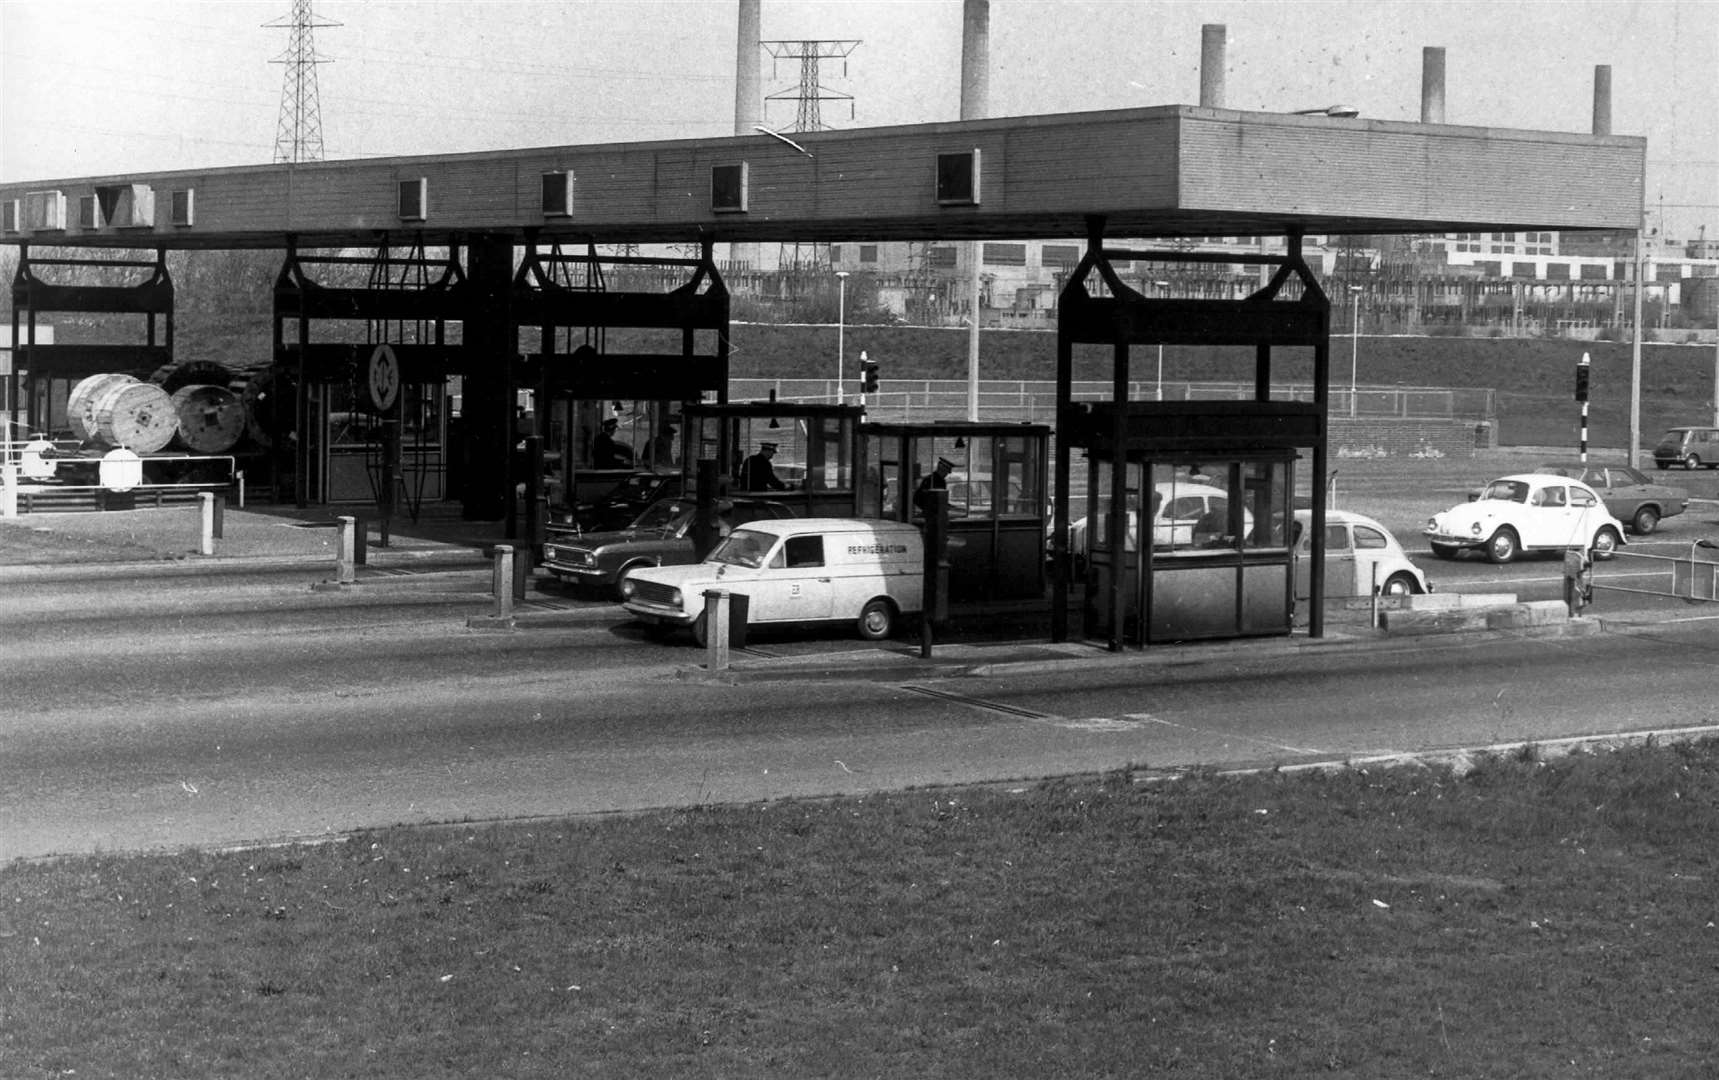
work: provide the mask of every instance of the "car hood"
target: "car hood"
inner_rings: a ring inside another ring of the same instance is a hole
[[[717,589],[754,581],[762,576],[762,569],[753,569],[731,564],[705,562],[676,566],[643,568],[633,571],[631,576],[637,580],[648,581],[679,589],[684,593],[705,589]]]
[[[551,541],[565,546],[594,551],[611,546],[681,540],[673,530],[658,528],[644,529],[629,529],[593,532],[587,532],[579,536],[551,537]]]
[[[1479,500],[1460,504],[1434,515],[1434,522],[1448,531],[1465,532],[1475,523],[1487,525],[1506,521],[1514,511],[1522,508],[1521,504],[1496,500]]]

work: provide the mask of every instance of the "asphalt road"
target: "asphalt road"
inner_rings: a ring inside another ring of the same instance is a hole
[[[405,575],[330,593],[312,590],[314,570],[222,578],[97,579],[11,588],[1,619],[6,679],[0,714],[0,858],[308,839],[398,823],[484,821],[993,782],[1111,769],[1290,764],[1714,723],[1711,688],[1719,623],[1703,607],[1613,608],[1606,633],[1552,636],[1472,634],[1382,640],[1369,635],[1160,648],[1117,656],[1093,649],[965,651],[963,664],[924,664],[904,642],[880,651],[839,637],[765,643],[726,677],[703,672],[698,649],[653,641],[606,603],[556,603],[553,623],[505,633],[471,629],[469,619],[489,611],[488,580],[478,573]],[[1472,569],[1483,588],[1503,572],[1557,590],[1558,562]]]

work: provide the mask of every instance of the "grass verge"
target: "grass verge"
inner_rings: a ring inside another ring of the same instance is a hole
[[[1135,782],[1121,775],[1002,789],[934,791],[497,827],[378,831],[329,846],[14,864],[0,872],[0,1075],[34,1077],[764,1077],[768,1076],[1567,1077],[1711,1077],[1719,1063],[1711,996],[1719,977],[1714,835],[1719,831],[1719,742],[1537,760],[1530,754],[1483,761],[1465,775],[1425,768]]]

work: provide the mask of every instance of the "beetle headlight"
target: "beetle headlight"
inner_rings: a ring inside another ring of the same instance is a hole
[[[1471,525],[1471,534],[1477,537],[1482,533],[1482,525],[1477,521]]]

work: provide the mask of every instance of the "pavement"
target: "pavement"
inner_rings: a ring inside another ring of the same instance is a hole
[[[731,651],[726,664],[687,663],[682,678],[722,681],[853,679],[891,680],[1017,674],[1038,670],[1167,662],[1261,661],[1315,650],[1416,648],[1416,637],[1395,636],[1372,626],[1369,608],[1329,604],[1323,637],[1311,638],[1303,628],[1288,636],[1191,643],[1110,651],[1103,643],[1049,641],[1048,604],[1030,605],[975,621],[972,611],[958,610],[929,649],[916,637],[846,649],[799,652],[770,639]],[[203,511],[198,502],[127,510],[24,513],[0,520],[0,589],[15,583],[261,573],[326,565],[328,586],[337,583],[340,570],[339,512],[325,507],[302,510],[279,507],[225,508],[205,555]],[[464,521],[455,508],[426,509],[416,521],[401,517],[387,523],[361,522],[370,540],[352,569],[357,581],[386,581],[389,572],[491,568],[498,544],[523,545],[505,534],[504,522]],[[592,607],[569,605],[558,583],[532,574],[508,611],[469,618],[471,629],[510,631],[590,621]],[[1489,632],[1554,636],[1600,632],[1597,619],[1574,618],[1557,624]]]

